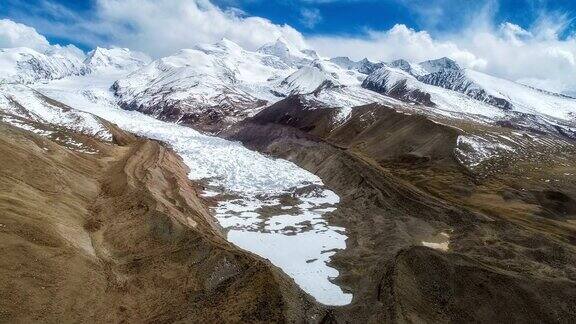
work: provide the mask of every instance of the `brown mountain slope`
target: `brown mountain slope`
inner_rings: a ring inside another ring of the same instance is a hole
[[[346,250],[336,253],[333,264],[341,271],[340,282],[355,293],[352,305],[331,310],[334,321],[403,322],[570,322],[576,320],[576,251],[575,246],[576,228],[570,220],[576,215],[565,215],[563,219],[551,220],[550,211],[537,197],[551,195],[538,193],[554,191],[555,203],[546,202],[567,211],[575,193],[573,180],[556,184],[553,190],[540,182],[520,180],[511,170],[522,164],[524,176],[543,176],[561,164],[557,160],[547,164],[532,159],[516,157],[504,159],[510,164],[505,168],[498,159],[488,161],[499,173],[479,174],[461,164],[455,152],[460,131],[420,116],[397,112],[391,107],[372,105],[354,108],[345,122],[333,123],[337,110],[314,105],[299,97],[291,97],[272,106],[253,117],[225,131],[222,135],[269,154],[288,159],[316,174],[342,198],[339,208],[329,216],[331,222],[345,227],[349,237]],[[528,174],[526,165],[538,166],[538,173]],[[440,251],[421,246],[425,243],[448,251]],[[569,156],[574,151],[566,150],[562,157]],[[495,128],[489,131],[507,131]]]
[[[86,136],[57,129],[49,139],[0,122],[0,267],[0,322],[169,322],[178,321],[201,322],[263,322],[312,321],[323,316],[321,310],[288,279],[269,263],[230,244],[224,239],[187,176],[187,170],[180,158],[160,143],[133,137],[110,125],[116,143],[105,143]],[[92,149],[96,154],[81,153],[58,142],[57,137],[72,137]]]

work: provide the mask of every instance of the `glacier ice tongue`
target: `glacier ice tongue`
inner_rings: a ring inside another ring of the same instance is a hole
[[[269,157],[250,150],[238,143],[203,134],[188,127],[161,121],[134,111],[121,110],[115,103],[113,96],[107,89],[116,76],[93,75],[56,81],[37,87],[41,92],[72,107],[94,114],[116,124],[121,128],[139,135],[166,142],[179,154],[190,169],[189,179],[207,181],[211,189],[206,192],[207,196],[217,196],[217,187],[222,193],[239,198],[220,202],[215,211],[217,218],[228,231],[228,239],[240,247],[253,252],[267,259],[290,275],[301,288],[320,302],[331,305],[346,305],[352,300],[352,294],[346,293],[330,280],[338,276],[338,271],[327,264],[335,251],[346,247],[345,229],[328,225],[323,218],[324,214],[337,208],[339,196],[324,187],[320,178],[288,161]],[[267,220],[262,217],[261,208],[279,204],[278,196],[294,194],[299,203],[295,208],[296,214],[281,213]],[[317,188],[314,190],[297,193],[309,187]],[[306,228],[301,225],[310,223]]]

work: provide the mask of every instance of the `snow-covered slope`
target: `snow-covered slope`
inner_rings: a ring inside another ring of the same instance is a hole
[[[429,73],[424,75],[419,75],[418,80],[427,84],[463,93],[472,98],[504,110],[511,110],[524,113],[545,115],[566,120],[574,119],[576,112],[576,100],[567,96],[548,92],[532,88],[518,83],[495,77],[469,69],[462,69],[452,60],[445,58],[440,60],[423,62],[419,65]]]
[[[41,52],[28,48],[18,47],[20,48],[10,48],[0,49],[0,83],[22,83],[27,84],[47,80],[60,79],[67,76],[87,74],[88,70],[82,62],[83,58],[80,54],[65,48],[45,52]]]
[[[354,61],[347,57],[337,57],[335,58],[331,58],[330,61],[335,64],[345,69],[349,70],[353,70],[365,75],[367,75],[384,66],[384,63],[376,63],[372,62],[365,58],[360,61]]]
[[[315,51],[311,50],[301,50],[296,47],[280,36],[275,42],[266,44],[259,48],[256,52],[263,54],[279,58],[283,62],[288,65],[292,67],[297,68],[307,65],[312,61],[319,59],[318,55]]]
[[[306,66],[301,68],[283,80],[280,84],[280,89],[282,89],[286,92],[292,94],[298,93],[305,94],[313,92],[321,87],[336,86],[338,83],[332,76],[316,66]]]
[[[546,115],[561,119],[576,120],[576,99],[564,95],[556,94],[522,85],[518,83],[498,78],[479,72],[471,70],[464,70],[463,72],[468,79],[485,91],[490,96],[494,98],[500,98],[510,103],[513,110],[526,113]]]
[[[565,122],[572,123],[576,120],[576,100],[566,96],[547,92],[529,87],[513,82],[468,69],[462,69],[453,61],[447,58],[443,58],[415,64],[402,60],[395,61],[369,75],[363,83],[362,87],[408,102],[413,102],[435,106],[438,111],[451,111],[477,114],[492,119],[498,116],[514,116],[515,120],[537,119],[543,122],[547,119],[558,119]],[[535,116],[529,118],[521,114]],[[471,99],[462,98],[462,94]],[[427,104],[429,98],[431,104]]]
[[[126,49],[116,48],[109,49],[97,48],[90,52],[87,57],[78,49],[74,47],[64,47],[54,46],[43,52],[24,47],[0,49],[0,83],[14,83],[29,84],[60,79],[70,76],[83,75],[106,69],[110,71],[132,71],[147,64],[150,60],[146,55]]]
[[[501,96],[499,97],[489,93],[488,91],[469,77],[467,72],[463,70],[445,70],[421,76],[418,79],[424,83],[444,88],[463,93],[470,97],[475,99],[505,110],[510,110],[513,108],[513,104],[508,100]]]
[[[499,96],[489,91],[469,77],[468,71],[460,68],[456,62],[445,57],[440,59],[427,61],[417,64],[421,71],[410,70],[410,73],[416,76],[418,80],[424,83],[444,88],[463,93],[472,98],[486,103],[493,106],[506,110],[511,110],[514,104],[501,95]]]
[[[192,49],[182,50],[171,56],[157,60],[126,77],[115,82],[114,90],[123,108],[136,110],[150,114],[162,119],[192,124],[208,130],[214,125],[223,125],[248,116],[266,105],[277,101],[290,94],[307,94],[315,91],[321,86],[358,86],[364,77],[359,72],[343,69],[326,59],[319,58],[314,51],[299,50],[280,39],[274,43],[266,45],[254,52],[245,50],[231,41],[225,39],[215,44],[198,46]]]
[[[124,108],[138,110],[167,120],[178,121],[195,121],[210,113],[213,122],[220,122],[229,117],[233,118],[245,116],[253,109],[260,107],[275,98],[270,86],[272,80],[281,80],[295,70],[277,57],[259,53],[246,51],[231,41],[224,40],[214,45],[202,45],[192,49],[182,50],[171,56],[157,60],[128,76],[114,83],[114,90]]]
[[[370,74],[362,83],[362,87],[406,102],[422,104],[428,106],[433,106],[434,104],[431,99],[430,94],[423,89],[419,81],[410,74],[402,70],[385,66]]]
[[[19,121],[20,119],[34,122],[45,125],[50,125],[56,127],[62,127],[75,132],[89,135],[107,141],[112,141],[112,135],[98,118],[88,113],[71,109],[47,97],[25,85],[15,84],[4,84],[0,86],[0,114],[3,120],[22,128],[23,123]]]
[[[111,48],[109,49],[98,47],[89,52],[87,57],[83,63],[92,71],[96,71],[102,69],[114,69],[126,71],[132,71],[145,65],[150,63],[151,59],[146,55],[142,53],[130,51],[129,49],[123,48]]]
[[[470,70],[455,70],[451,68],[440,68],[438,72],[418,77],[407,71],[386,66],[372,73],[363,82],[362,87],[410,103],[419,103],[432,107],[427,109],[414,108],[423,113],[430,115],[440,115],[486,123],[496,123],[519,129],[524,129],[570,137],[576,137],[575,124],[576,100],[564,96],[552,94]],[[440,86],[421,82],[422,78],[433,76],[442,76],[449,80],[448,76],[457,76],[450,85]],[[510,109],[502,109],[507,106],[497,105],[501,99],[504,104],[510,102]],[[461,82],[462,86],[456,86],[456,81]],[[413,68],[413,64],[404,67]]]

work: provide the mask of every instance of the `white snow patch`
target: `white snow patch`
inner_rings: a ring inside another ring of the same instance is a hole
[[[449,240],[450,236],[448,233],[442,232],[441,232],[439,236],[432,242],[422,241],[422,245],[431,248],[443,251],[448,251],[449,249]]]
[[[464,163],[472,167],[477,166],[484,161],[503,152],[511,153],[516,151],[514,148],[508,145],[502,143],[497,140],[491,140],[475,135],[459,135],[457,141],[457,145],[456,152],[459,159]]]
[[[448,250],[449,242],[435,243],[431,242],[427,242],[423,241],[422,244],[423,245],[427,247],[428,247],[439,250],[446,251]]]
[[[204,190],[201,195],[203,197],[208,197],[206,198],[215,197],[217,196],[221,193],[214,191],[208,190]]]
[[[36,122],[49,124],[66,128],[73,131],[86,134],[108,141],[112,141],[112,134],[91,114],[75,110],[69,110],[51,103],[29,87],[21,85],[6,84],[0,86],[0,105],[2,110],[14,115],[25,118],[30,118]]]
[[[12,118],[8,116],[0,116],[1,120],[11,125],[24,130],[29,131],[41,136],[48,136],[54,133],[55,132],[51,131],[41,129],[34,127],[33,126],[22,122],[22,121]]]

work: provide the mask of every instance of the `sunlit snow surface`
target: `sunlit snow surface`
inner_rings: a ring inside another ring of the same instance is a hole
[[[205,179],[211,188],[204,196],[218,196],[235,197],[228,200],[221,200],[215,209],[217,218],[228,232],[228,239],[240,247],[265,257],[292,277],[299,286],[320,302],[329,305],[345,305],[351,301],[352,295],[345,292],[329,280],[338,276],[338,271],[327,265],[335,250],[345,248],[344,229],[328,225],[322,216],[326,213],[335,210],[339,197],[332,192],[324,188],[320,178],[285,160],[271,158],[245,148],[241,144],[202,134],[190,128],[160,121],[140,113],[118,109],[108,88],[118,76],[101,74],[84,77],[75,77],[35,86],[38,90],[48,96],[78,109],[92,113],[112,122],[124,129],[142,136],[167,142],[180,154],[190,170],[189,178],[196,180]],[[260,211],[264,207],[273,207],[287,213],[273,213],[264,218]],[[286,207],[280,204],[280,196],[290,197],[291,205]]]
[[[108,141],[112,141],[112,135],[93,115],[82,112],[72,110],[68,110],[51,102],[25,85],[11,84],[0,84],[0,110],[10,114],[37,122],[50,125],[63,127],[79,133],[83,133]]]

